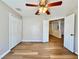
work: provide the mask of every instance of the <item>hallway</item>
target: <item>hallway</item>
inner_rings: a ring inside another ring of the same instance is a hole
[[[11,52],[2,59],[77,59],[77,56],[69,51],[63,47],[63,39],[59,39],[50,35],[49,39],[50,37],[50,39],[49,43],[25,43],[23,42],[19,44],[14,48],[13,48]]]

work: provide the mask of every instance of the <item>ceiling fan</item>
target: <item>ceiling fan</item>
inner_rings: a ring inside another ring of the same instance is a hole
[[[27,3],[24,5],[28,6],[33,7],[38,7],[40,8],[36,11],[35,15],[40,15],[40,13],[47,13],[45,14],[50,15],[50,13],[48,9],[48,8],[56,6],[60,6],[62,3],[62,1],[53,2],[51,3],[47,3],[47,0],[40,0],[40,3],[38,4],[31,4]]]

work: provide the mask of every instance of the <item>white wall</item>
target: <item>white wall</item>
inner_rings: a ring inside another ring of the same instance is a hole
[[[9,26],[8,18],[8,14],[6,10],[1,4],[1,1],[0,4],[0,50],[1,48],[0,55],[1,55],[9,49],[8,41],[9,39],[9,35],[8,37],[9,33],[9,28],[8,24]]]
[[[43,38],[43,17],[39,16],[31,16],[27,17],[23,17],[23,41],[30,42],[42,42]]]
[[[43,42],[49,42],[49,20],[43,20]]]
[[[4,52],[7,52],[9,49],[9,14],[8,13],[9,11],[15,14],[19,17],[19,14],[18,14],[11,9],[5,4],[0,0],[0,57],[4,56],[2,55],[6,53]]]

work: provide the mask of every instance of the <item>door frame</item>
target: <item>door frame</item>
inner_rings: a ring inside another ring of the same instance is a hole
[[[61,19],[66,17],[57,17],[55,18],[43,20],[43,41],[41,42],[49,42],[49,22],[53,20],[56,20]]]

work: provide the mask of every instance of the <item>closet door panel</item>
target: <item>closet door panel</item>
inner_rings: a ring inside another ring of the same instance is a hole
[[[9,48],[11,49],[17,45],[17,44],[21,42],[22,36],[22,20],[10,14],[9,17]]]

